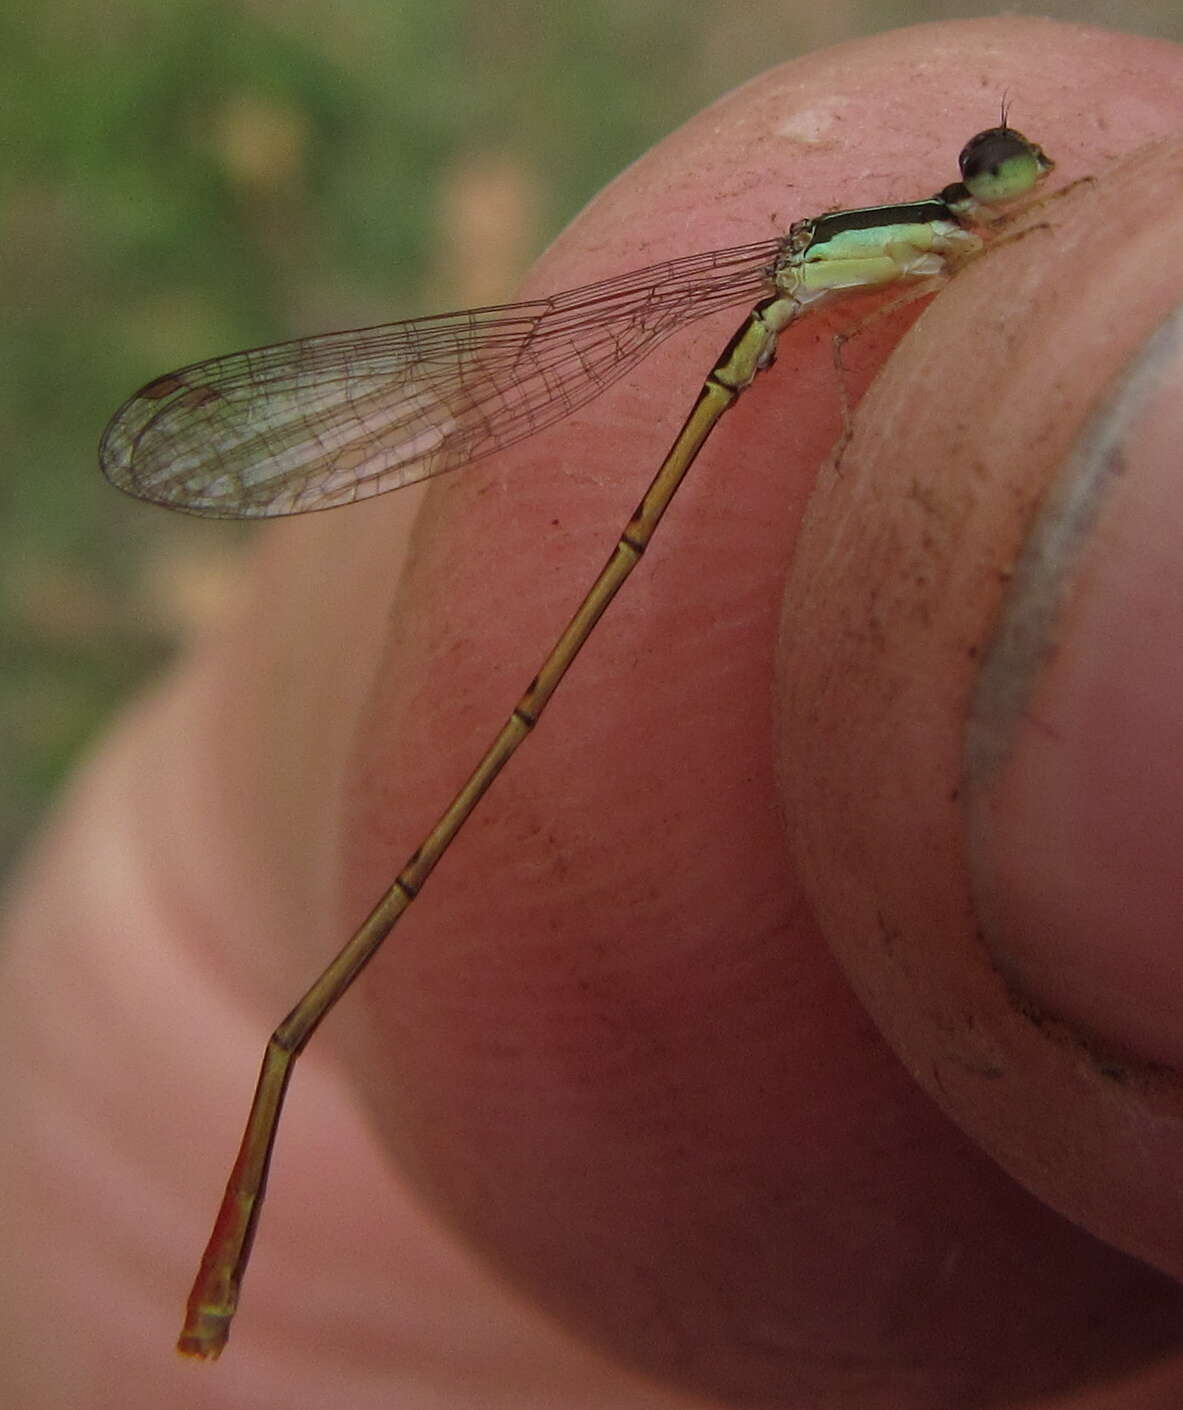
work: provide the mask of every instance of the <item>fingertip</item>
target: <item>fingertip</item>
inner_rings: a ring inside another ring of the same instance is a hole
[[[1179,1081],[1160,1065],[1175,1063],[1171,917],[1178,915],[1178,866],[1170,852],[1180,810],[1168,774],[1183,736],[1173,716],[1175,651],[1148,641],[1179,636],[1175,509],[1155,509],[1173,495],[1171,445],[1176,444],[1175,337],[1162,321],[1183,295],[1175,229],[1180,149],[1148,148],[1032,216],[1041,228],[978,261],[944,289],[860,407],[855,439],[840,469],[816,495],[796,554],[786,611],[784,774],[793,846],[827,936],[867,1007],[908,1067],[959,1124],[1040,1197],[1098,1236],[1174,1272],[1183,1266],[1183,1232],[1161,1176],[1178,1163]],[[1045,518],[1058,525],[1072,504],[1080,448],[1090,448],[1113,484],[1087,536],[1065,556],[1036,638],[1021,620],[1024,605],[1049,598],[1046,562],[1026,587],[1021,572]],[[1164,217],[1107,246],[1095,236],[1156,205]],[[1106,408],[1125,397],[1123,456],[1101,434]],[[1001,668],[991,663],[1014,624],[1028,655]],[[1129,944],[1135,906],[1149,957]],[[1134,1070],[1112,1060],[1120,1046]]]

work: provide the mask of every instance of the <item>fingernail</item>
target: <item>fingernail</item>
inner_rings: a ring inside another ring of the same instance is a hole
[[[975,900],[986,944],[1011,986],[1029,1002],[1116,1056],[1183,1067],[1183,395],[1183,312],[1176,311],[1145,345],[1085,429],[1031,529],[1015,569],[1000,620],[977,681],[967,744],[968,811]]]

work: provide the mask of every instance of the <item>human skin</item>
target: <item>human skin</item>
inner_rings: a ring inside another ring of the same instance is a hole
[[[499,723],[606,553],[739,313],[692,328],[563,425],[431,488],[421,511],[414,491],[277,527],[261,538],[238,606],[122,724],[76,785],[29,867],[11,913],[0,1016],[5,1073],[4,1247],[15,1287],[2,1357],[12,1401],[25,1407],[240,1406],[854,1406],[869,1410],[978,1405],[1139,1410],[1179,1404],[1183,1370],[1168,1359],[1183,1330],[1175,1259],[1178,1229],[1155,1228],[1079,1227],[1072,1172],[1040,1159],[1037,1197],[968,1139],[958,1118],[1015,1170],[1023,1081],[1008,1082],[1014,1132],[931,1100],[889,1048],[833,957],[823,924],[849,885],[848,857],[829,880],[817,844],[852,805],[816,789],[802,817],[801,780],[857,772],[833,719],[812,722],[791,681],[824,678],[833,640],[820,631],[776,631],[806,498],[839,428],[828,329],[805,322],[717,432],[646,558],[546,716],[382,955],[300,1061],[239,1320],[222,1361],[204,1368],[173,1359],[176,1311],[222,1184],[265,1034],[386,885]],[[539,263],[526,292],[539,294],[682,253],[762,239],[796,216],[838,204],[918,197],[953,178],[956,149],[1012,95],[1012,119],[1058,159],[1054,183],[1099,170],[1180,124],[1180,54],[1170,45],[1011,18],[927,27],[850,45],[775,70],[696,119],[610,187]],[[979,302],[957,316],[980,335],[946,366],[950,387],[1012,351],[986,280],[966,280]],[[1153,1209],[1176,1181],[1163,1141],[1139,1168],[1114,1160],[1115,1204]],[[1030,879],[997,862],[1012,972],[1031,972]],[[855,391],[890,350],[915,307],[872,324],[849,352]],[[1059,996],[1138,1059],[1139,1005],[1118,1014],[1080,992]],[[886,742],[873,764],[887,778],[915,773],[914,741]],[[950,460],[934,429],[931,452],[948,475],[973,479],[973,456]],[[917,1070],[932,1038],[915,1026],[894,1038]],[[876,822],[884,849],[914,825],[903,807]],[[857,430],[839,472],[857,484],[864,448]],[[1069,934],[1045,968],[1082,970]],[[1067,198],[1047,223],[1096,218]],[[909,888],[923,896],[948,880],[919,871]],[[997,258],[1050,247],[1038,231]],[[909,393],[931,408],[942,392],[925,382]],[[1111,372],[1086,358],[1099,396]],[[1040,1111],[1056,1103],[1040,1064]],[[1163,1060],[1160,1020],[1146,1054]],[[1075,283],[1091,309],[1087,263]]]

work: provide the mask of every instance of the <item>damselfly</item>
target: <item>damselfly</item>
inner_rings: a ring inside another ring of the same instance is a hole
[[[1005,123],[974,136],[959,154],[961,180],[915,203],[838,210],[794,223],[783,238],[669,261],[544,299],[305,339],[212,359],[155,379],[128,400],[108,425],[99,451],[104,472],[119,488],[144,499],[200,515],[247,518],[292,514],[346,504],[458,468],[517,442],[590,400],[674,332],[716,311],[746,301],[755,305],[710,370],[688,417],[604,567],[486,753],[368,917],[271,1036],[246,1129],[188,1306],[179,1350],[216,1358],[227,1340],[258,1219],[282,1103],[295,1059],[415,897],[477,803],[534,725],[585,641],[648,545],[681,482],[719,418],[772,360],[778,335],[808,311],[846,293],[947,276],[983,250],[996,209],[1030,195],[1053,166],[1041,149]]]

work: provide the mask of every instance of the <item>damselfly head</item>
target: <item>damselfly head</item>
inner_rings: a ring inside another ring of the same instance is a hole
[[[1005,114],[1002,125],[976,134],[963,148],[959,158],[962,182],[975,201],[985,205],[1004,204],[1027,194],[1054,168],[1054,163],[1039,146],[1005,123]]]

